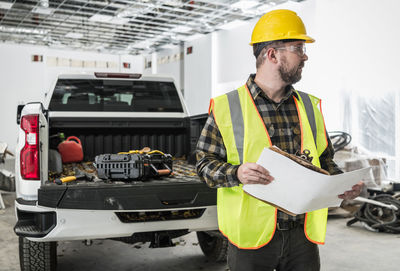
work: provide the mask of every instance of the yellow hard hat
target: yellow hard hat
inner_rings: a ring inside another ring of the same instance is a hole
[[[259,20],[255,26],[252,33],[251,41],[250,45],[257,43],[277,40],[294,39],[305,40],[306,43],[311,43],[315,41],[315,40],[307,35],[306,30],[304,24],[299,16],[294,12],[290,10],[281,9],[271,11],[263,15]]]

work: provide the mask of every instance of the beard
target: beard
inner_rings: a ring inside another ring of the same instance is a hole
[[[282,80],[286,83],[290,84],[291,85],[297,83],[301,78],[301,72],[302,72],[301,68],[304,67],[304,61],[302,61],[299,65],[294,67],[291,69],[288,68],[288,64],[285,57],[282,60],[282,64],[279,68],[279,72]]]

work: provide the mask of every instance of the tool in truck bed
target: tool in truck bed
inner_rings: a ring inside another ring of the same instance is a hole
[[[172,156],[169,154],[165,154],[158,150],[151,151],[150,148],[145,148],[147,151],[139,150],[133,150],[128,152],[124,152],[116,154],[102,154],[95,157],[95,166],[96,166],[99,178],[104,179],[145,180],[145,179],[163,176],[169,176],[172,172]]]
[[[96,174],[88,172],[87,170],[80,170],[77,166],[75,169],[75,174],[73,175],[68,176],[55,179],[54,181],[55,183],[60,185],[64,183],[65,183],[82,179],[84,179],[88,181],[98,181],[100,180],[97,176]]]

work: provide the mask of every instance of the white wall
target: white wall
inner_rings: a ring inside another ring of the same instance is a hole
[[[323,108],[326,122],[329,130],[339,130],[346,129],[353,137],[353,142],[366,148],[374,153],[387,155],[390,167],[389,172],[392,177],[400,177],[400,123],[398,117],[399,108],[398,63],[400,63],[399,43],[400,39],[398,27],[400,23],[398,12],[400,8],[400,2],[396,0],[386,0],[377,2],[370,0],[313,0],[315,7],[315,23],[311,35],[316,38],[316,43],[310,46],[310,59],[303,80],[298,85],[314,92],[323,99]],[[345,112],[352,112],[346,116]],[[347,99],[349,105],[345,105]]]
[[[313,90],[326,101],[325,106],[327,110],[325,114],[326,120],[333,129],[340,129],[344,116],[337,117],[337,109],[341,107],[341,92],[355,91],[367,95],[371,95],[384,91],[396,89],[397,66],[400,59],[400,54],[397,53],[399,37],[396,33],[396,27],[400,25],[400,18],[397,13],[400,8],[400,2],[395,0],[386,0],[378,2],[370,0],[355,0],[351,1],[341,0],[314,0],[315,4],[315,24],[311,33],[316,39],[316,43],[310,46],[310,60],[307,66],[303,81],[298,85]]]
[[[17,128],[16,121],[16,108],[19,103],[25,103],[37,101],[42,101],[51,84],[60,73],[74,73],[100,71],[117,72],[136,72],[140,73],[144,70],[142,57],[125,55],[120,56],[116,55],[63,50],[56,50],[41,46],[30,46],[10,44],[0,44],[0,80],[1,84],[0,97],[0,141],[4,141],[9,145],[9,149],[14,152],[16,141]],[[117,67],[113,69],[79,68],[63,67],[49,67],[47,64],[47,57],[58,57],[85,60],[110,61],[117,63]],[[43,55],[43,62],[31,62],[31,56],[36,55]],[[121,62],[131,62],[131,69],[125,69],[121,67]]]
[[[184,67],[184,73],[185,77],[184,81],[185,97],[190,114],[194,115],[208,112],[209,101],[212,91],[212,50],[212,35],[210,34],[193,41],[187,42],[185,44]],[[192,54],[186,54],[186,48],[192,46],[193,50]]]
[[[245,83],[250,73],[255,73],[255,59],[252,52],[252,48],[249,44],[251,36],[252,29],[257,21],[258,20],[253,20],[249,23],[247,23],[233,30],[221,30],[217,32],[217,43],[216,47],[217,51],[216,56],[217,57],[216,80],[217,84],[215,90],[212,94],[212,96],[217,96],[237,88]]]
[[[181,83],[181,68],[183,64],[183,59],[179,58],[180,59],[175,59],[176,55],[181,53],[181,50],[179,46],[169,49],[165,49],[156,53],[157,57],[157,62],[151,65],[157,65],[157,74],[161,74],[166,75],[173,77],[175,82],[178,89],[182,90],[183,86]],[[148,73],[150,69],[146,69]]]

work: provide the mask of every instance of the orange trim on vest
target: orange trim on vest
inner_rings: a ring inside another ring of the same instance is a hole
[[[212,112],[214,119],[215,122],[217,126],[218,126],[215,114],[215,110],[211,110],[214,108],[214,99],[211,99],[210,101],[209,114]]]
[[[209,109],[208,110],[208,114],[210,114],[212,109],[214,108],[214,99],[210,99]],[[215,116],[214,117],[215,119]]]
[[[307,239],[311,242],[316,244],[323,245],[326,243],[324,242],[318,242],[311,239],[308,235],[306,231],[306,227],[307,223],[308,214],[307,212],[305,217],[304,232]]]
[[[242,249],[249,250],[254,249],[258,249],[268,244],[272,239],[274,235],[276,230],[277,218],[277,210],[275,207],[275,216],[274,214],[275,219],[274,228],[270,238],[267,242],[256,247],[241,247],[236,244],[231,240],[229,238],[219,227],[219,230],[222,234],[224,236],[228,239],[230,243],[236,246],[237,248]]]
[[[302,122],[300,114],[299,107],[297,99],[296,99],[294,95],[293,98],[294,99],[297,111],[300,125],[301,133],[300,131],[301,137],[301,154],[303,151],[303,129]]]
[[[268,132],[263,119],[262,118],[255,104],[253,97],[252,97],[250,92],[247,86],[247,84],[245,84],[245,87],[249,96],[250,96],[250,100],[251,100],[256,110],[257,114],[258,115],[265,130],[270,146],[272,146],[272,143]]]
[[[323,121],[324,127],[324,132],[325,130],[324,135],[326,143],[326,147],[325,148],[328,146],[328,142],[325,123],[324,117],[322,113],[322,101],[321,99],[319,103],[320,107],[320,110]]]

